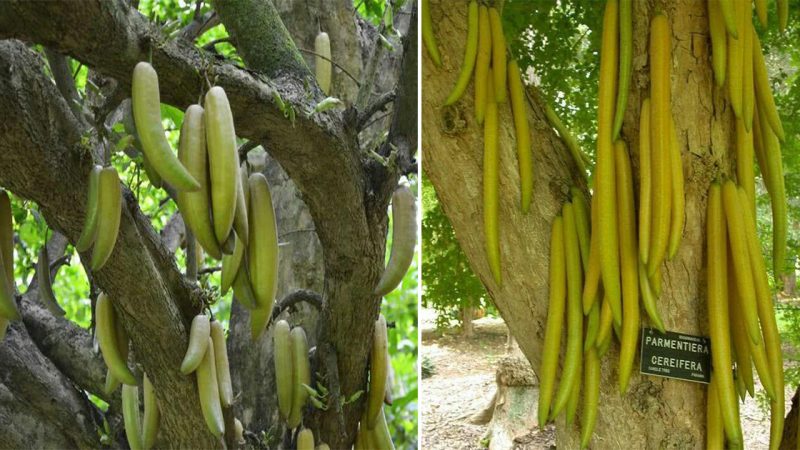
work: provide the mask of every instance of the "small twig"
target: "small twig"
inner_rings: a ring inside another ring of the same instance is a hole
[[[216,45],[217,44],[226,42],[230,42],[230,37],[220,37],[222,38],[215,39],[209,42],[203,46],[203,49],[207,51],[212,51]]]
[[[317,53],[313,51],[301,48],[298,48],[299,51],[319,57],[326,60],[330,62],[338,68],[348,76],[356,85],[360,87],[361,85],[359,81],[343,67],[339,64],[331,59]]]
[[[256,148],[261,144],[255,141],[248,141],[240,146],[237,152],[241,161],[245,161],[248,153],[252,150]]]
[[[396,91],[392,90],[381,95],[373,102],[364,109],[364,111],[359,112],[356,126],[358,130],[363,129],[368,120],[376,113],[385,109],[387,105],[395,100],[396,96]]]
[[[180,31],[180,38],[186,40],[193,42],[200,36],[211,28],[219,24],[220,20],[218,14],[213,10],[209,11],[198,18],[199,9],[200,10],[199,6],[202,2],[198,1],[198,6],[196,10],[194,19],[185,27]]]
[[[203,268],[198,271],[198,275],[203,275],[210,274],[216,272],[221,271],[221,266],[216,266],[212,267],[209,267]]]
[[[388,112],[386,113],[376,117],[372,120],[359,129],[359,130],[363,130],[370,127],[370,126],[379,121],[383,119],[388,117],[391,113]]]
[[[310,290],[300,289],[288,294],[275,305],[272,314],[273,319],[277,318],[281,312],[298,303],[304,302],[310,305],[319,311],[322,309],[323,304],[323,300],[320,294]]]
[[[186,259],[185,257],[186,265],[186,277],[193,283],[197,283],[198,273],[197,267],[198,265],[196,247],[197,243],[188,225],[185,224]]]

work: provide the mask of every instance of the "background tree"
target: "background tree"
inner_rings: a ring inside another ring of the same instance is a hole
[[[594,158],[600,33],[604,2],[529,2],[506,0],[503,4],[503,22],[511,53],[541,96],[529,95],[528,118],[531,125],[534,160],[534,203],[527,217],[519,210],[519,182],[511,108],[500,105],[500,229],[504,284],[498,287],[492,279],[486,259],[481,221],[483,132],[473,118],[472,82],[462,100],[452,108],[441,108],[460,70],[466,37],[466,1],[462,8],[431,1],[431,11],[443,63],[438,69],[423,55],[423,102],[425,163],[423,168],[473,270],[483,284],[535,370],[539,368],[547,307],[547,286],[549,238],[552,219],[569,196],[569,186],[588,187],[568,151],[545,117],[543,98],[566,123],[592,162]],[[710,182],[721,167],[733,164],[727,151],[734,144],[732,115],[722,95],[713,88],[705,1],[634,2],[633,78],[622,133],[631,150],[634,171],[638,168],[638,108],[649,87],[647,47],[650,20],[657,9],[668,15],[672,32],[672,86],[673,112],[682,149],[686,180],[686,229],[678,256],[665,266],[661,307],[668,329],[699,335],[707,335],[704,277],[705,196]],[[600,405],[594,443],[607,447],[666,448],[700,448],[704,446],[705,387],[695,384],[636,375],[626,396],[618,395],[616,385],[617,352],[613,347],[603,362]],[[771,5],[768,31],[758,27],[778,104],[787,132],[787,141],[782,147],[790,214],[789,268],[796,262],[799,184],[797,178],[798,139],[797,128],[796,46],[791,43],[797,35],[797,8],[791,9],[789,27],[784,34],[777,33],[775,10]],[[759,231],[765,258],[771,258],[771,218],[765,186],[757,179]],[[558,422],[558,445],[577,449],[577,427]],[[425,254],[443,252],[452,237],[423,234]],[[781,325],[794,320],[795,308],[780,308]],[[451,268],[424,267],[427,274]],[[426,203],[426,213],[436,208]],[[424,291],[429,289],[426,275]]]
[[[305,328],[312,347],[312,374],[330,393],[324,409],[307,407],[303,423],[334,449],[352,443],[365,398],[353,399],[365,386],[372,327],[382,301],[371,293],[383,270],[389,197],[402,176],[416,173],[416,32],[414,3],[357,2],[223,0],[206,2],[100,0],[82,2],[0,3],[0,117],[0,184],[14,196],[17,299],[24,320],[12,323],[5,340],[0,343],[0,422],[5,423],[1,447],[126,447],[121,429],[119,392],[109,397],[101,393],[106,369],[92,342],[92,306],[99,290],[109,294],[131,339],[137,377],[145,370],[157,390],[161,419],[160,447],[218,448],[201,417],[194,379],[177,372],[186,347],[190,319],[206,305],[229,327],[228,347],[236,399],[226,418],[230,430],[234,416],[243,422],[249,447],[273,448],[289,436],[277,416],[270,330],[253,343],[247,330],[248,311],[218,295],[218,262],[206,258],[197,284],[182,274],[196,254],[179,250],[186,242],[185,228],[168,191],[154,189],[139,170],[142,157],[124,144],[123,101],[130,96],[131,73],[136,62],[149,59],[159,74],[162,111],[174,145],[185,107],[198,101],[209,83],[224,87],[230,100],[242,155],[270,181],[282,244],[276,313]],[[115,249],[107,265],[84,280],[78,263],[68,263],[56,278],[55,292],[67,313],[66,318],[56,317],[40,306],[36,282],[29,283],[36,252],[47,235],[52,273],[69,261],[84,220],[88,171],[105,152],[122,175],[124,186],[122,222]],[[395,374],[395,406],[388,410],[395,441],[415,447],[416,356],[416,268],[399,290],[388,295],[382,310],[395,328],[389,331]],[[313,66],[313,41],[319,30],[331,34],[334,66],[333,95],[343,100],[346,107],[312,115],[312,109],[324,98],[309,68]],[[383,18],[393,16],[394,30]],[[228,433],[227,446],[236,446]]]

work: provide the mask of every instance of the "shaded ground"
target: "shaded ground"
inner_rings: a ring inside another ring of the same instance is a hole
[[[422,360],[428,359],[436,371],[432,377],[422,379],[420,398],[420,412],[423,430],[420,448],[435,450],[460,450],[485,448],[482,442],[487,426],[470,424],[468,420],[471,415],[480,410],[490,401],[495,389],[495,363],[506,354],[506,328],[501,320],[485,318],[475,321],[475,336],[466,340],[456,334],[436,333],[432,332],[434,317],[432,311],[423,309],[420,314],[420,325],[423,330],[423,344],[420,350]],[[526,450],[549,449],[554,440],[554,431],[552,427],[543,433],[536,432],[526,437],[518,448]]]
[[[485,318],[476,321],[474,337],[467,339],[461,338],[456,331],[449,333],[433,332],[435,315],[431,310],[421,309],[420,314],[420,326],[423,331],[423,344],[420,350],[423,366],[430,362],[436,373],[421,381],[420,412],[423,432],[420,448],[435,450],[460,450],[486,448],[482,440],[487,427],[468,423],[469,417],[487,404],[494,392],[495,363],[506,354],[506,329],[502,320]],[[769,411],[755,399],[748,397],[741,407],[740,412],[745,440],[745,449],[768,449],[769,435]],[[515,448],[522,450],[547,450],[554,447],[555,439],[553,426],[549,426],[544,431],[534,430]],[[792,388],[786,388],[787,412],[791,408]],[[758,384],[756,393],[764,405],[766,399]]]

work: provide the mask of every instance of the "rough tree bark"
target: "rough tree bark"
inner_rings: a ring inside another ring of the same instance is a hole
[[[356,109],[307,115],[322,96],[271,2],[221,1],[213,3],[250,70],[243,70],[201,51],[187,41],[168,39],[125,1],[85,1],[79,9],[67,2],[3,2],[0,6],[0,37],[46,45],[49,50],[73,57],[91,68],[96,75],[115,80],[120,100],[129,94],[131,71],[136,62],[150,58],[159,74],[162,101],[182,109],[194,102],[208,81],[224,87],[230,99],[238,136],[262,144],[287,175],[268,169],[280,200],[282,186],[296,185],[285,197],[302,198],[319,239],[322,261],[318,273],[282,280],[281,292],[297,287],[317,289],[323,302],[321,325],[312,331],[311,340],[318,343],[312,362],[332,394],[327,412],[308,409],[305,422],[335,449],[351,444],[362,406],[361,402],[337,408],[338,400],[364,388],[370,338],[381,299],[371,294],[383,267],[388,201],[400,175],[414,169],[413,154],[416,149],[416,27],[405,38],[392,124],[387,142],[375,151],[387,160],[380,163],[359,145]],[[131,338],[137,375],[146,370],[156,389],[162,414],[162,445],[190,448],[210,448],[219,445],[206,430],[196,398],[193,378],[180,375],[177,370],[185,349],[188,323],[208,299],[177,270],[171,252],[154,232],[148,218],[139,211],[134,196],[126,189],[120,234],[112,258],[104,268],[93,275],[93,281],[111,297]],[[0,184],[18,196],[36,202],[50,226],[74,242],[82,226],[91,150],[81,138],[86,131],[44,72],[41,59],[20,42],[0,41]],[[50,444],[61,446],[98,447],[96,428],[84,436],[91,410],[75,408],[48,411],[38,408],[25,412],[32,420],[47,414],[62,414],[52,419],[64,435],[54,432]],[[97,394],[103,366],[94,365],[93,379],[76,380],[65,370],[54,384],[72,388],[59,396],[67,406],[76,403],[68,397],[83,398],[71,383]],[[18,400],[15,381],[28,360],[4,367],[12,376],[2,376],[4,402],[0,404],[0,423]],[[29,325],[28,309],[23,307],[25,328],[15,323],[0,351],[32,347],[34,339],[24,339]],[[260,409],[249,414],[268,418],[250,432],[271,432],[275,421],[268,419],[275,409],[274,393],[267,391]],[[276,104],[276,93],[298,113],[291,125]],[[10,447],[31,445],[25,433],[3,436]],[[76,340],[73,352],[92,356],[91,340]],[[268,377],[270,360],[260,359],[250,367]],[[281,225],[281,240],[291,240],[293,220]],[[41,370],[52,363],[44,358],[31,367]],[[237,417],[248,415],[242,404],[233,406]],[[266,335],[252,347],[270,345]],[[67,323],[58,328],[81,334]]]
[[[546,122],[540,104],[528,102],[534,155],[534,204],[526,217],[519,210],[519,182],[515,150],[514,129],[509,106],[500,105],[500,200],[503,283],[500,287],[493,280],[485,256],[482,223],[482,130],[473,119],[472,84],[461,102],[450,110],[441,106],[458,73],[466,39],[466,7],[450,7],[448,2],[431,0],[431,9],[444,66],[438,70],[427,57],[423,57],[423,127],[424,168],[476,274],[480,277],[534,370],[540,366],[548,297],[547,279],[550,223],[567,198],[570,184],[586,187],[561,142]],[[706,193],[711,181],[720,173],[731,173],[733,116],[720,91],[714,89],[710,61],[710,47],[705,2],[683,1],[633,2],[634,26],[633,76],[622,135],[630,147],[635,173],[638,169],[638,119],[641,100],[649,93],[647,48],[650,18],[658,8],[669,16],[672,32],[672,55],[671,74],[673,114],[679,138],[686,180],[686,229],[678,255],[663,267],[664,294],[658,303],[667,329],[693,334],[707,335],[704,277],[704,238]],[[633,374],[628,394],[620,397],[616,388],[618,350],[613,346],[602,364],[600,409],[593,443],[600,448],[703,448],[705,428],[705,385]],[[568,429],[562,419],[558,424],[558,447],[578,448],[580,420]]]

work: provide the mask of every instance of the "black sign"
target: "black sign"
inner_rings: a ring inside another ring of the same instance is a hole
[[[642,333],[641,350],[641,373],[645,374],[702,383],[708,383],[710,379],[711,364],[710,351],[710,340],[706,337],[688,335],[669,331],[662,333],[656,329],[644,328]]]

